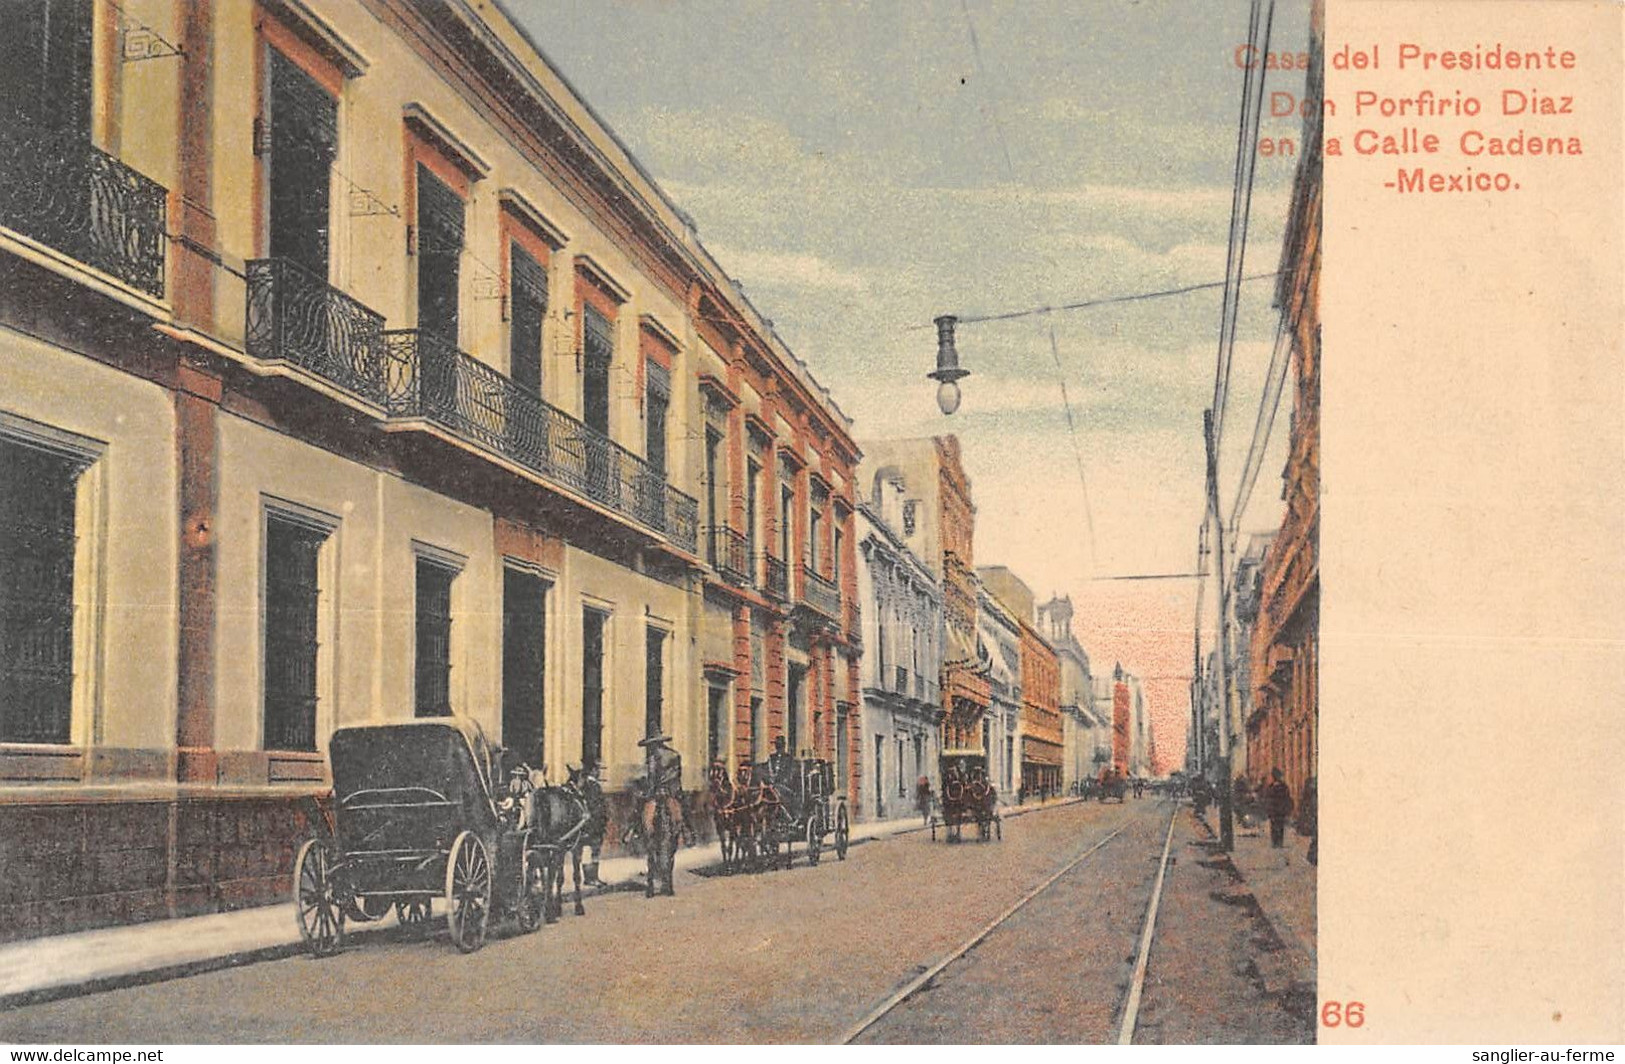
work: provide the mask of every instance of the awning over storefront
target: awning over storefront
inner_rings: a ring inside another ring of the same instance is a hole
[[[1029,736],[1024,736],[1022,758],[1024,763],[1058,767],[1062,764],[1063,749],[1062,745]]]

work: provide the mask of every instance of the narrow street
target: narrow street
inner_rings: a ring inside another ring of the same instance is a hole
[[[458,955],[439,928],[432,940],[410,941],[393,929],[354,938],[344,953],[323,961],[300,956],[32,1006],[0,1015],[0,1040],[27,1042],[588,1042],[828,1042],[844,1040],[865,1018],[1090,848],[1099,846],[860,1034],[859,1042],[1116,1042],[1151,894],[1172,815],[1171,855],[1136,1025],[1135,1041],[1309,1041],[1313,1006],[1266,990],[1257,978],[1257,955],[1275,948],[1267,920],[1242,898],[1226,862],[1209,859],[1206,831],[1185,807],[1149,797],[1119,805],[1071,805],[1008,819],[1002,841],[949,845],[920,832],[855,846],[846,861],[758,875],[683,875],[675,899],[624,893],[589,899],[586,918],[570,917],[529,937],[501,927],[481,953]]]

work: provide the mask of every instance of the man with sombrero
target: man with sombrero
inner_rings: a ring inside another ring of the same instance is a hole
[[[683,818],[681,795],[682,772],[680,755],[669,747],[670,736],[657,731],[639,742],[645,753],[645,771],[641,816],[644,837],[649,848],[650,865],[645,894],[654,896],[657,876],[662,880],[661,892],[668,895],[674,893],[672,874],[674,855]],[[660,828],[658,813],[663,807],[666,813],[664,832]]]
[[[647,794],[651,797],[681,797],[681,756],[668,745],[671,740],[669,735],[658,733],[645,738],[637,744],[644,749]]]

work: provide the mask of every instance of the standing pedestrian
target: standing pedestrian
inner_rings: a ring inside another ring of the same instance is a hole
[[[1265,812],[1270,822],[1270,835],[1272,848],[1283,848],[1285,825],[1293,810],[1293,801],[1289,787],[1284,781],[1284,773],[1277,767],[1272,772],[1272,781],[1264,790],[1264,800]]]
[[[1310,776],[1305,782],[1299,806],[1296,827],[1299,834],[1308,836],[1310,840],[1307,856],[1308,863],[1316,866],[1318,859],[1318,790],[1315,778]]]

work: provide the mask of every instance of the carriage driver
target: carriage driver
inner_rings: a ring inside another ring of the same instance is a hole
[[[774,750],[768,760],[768,772],[773,782],[782,785],[787,784],[794,774],[794,760],[787,751],[785,737],[781,735],[774,738]]]

